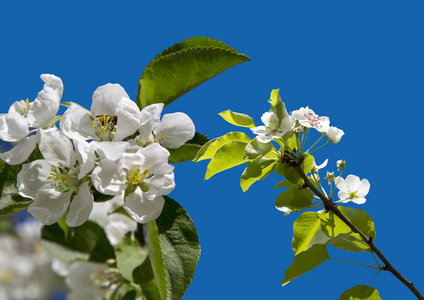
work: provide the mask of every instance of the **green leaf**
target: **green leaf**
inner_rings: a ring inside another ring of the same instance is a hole
[[[286,271],[282,284],[283,286],[287,284],[291,281],[306,273],[319,265],[329,258],[329,255],[326,246],[319,244],[314,244],[311,248],[296,255],[292,264]]]
[[[339,300],[381,300],[381,298],[377,290],[374,288],[370,286],[362,285],[358,285],[346,291],[340,296]]]
[[[288,164],[289,163],[284,163],[283,166],[283,173],[285,178],[292,183],[300,184],[303,180],[300,176],[296,169]]]
[[[314,158],[312,155],[308,154],[303,160],[301,166],[301,167],[305,174],[308,174],[312,169],[313,168],[315,159]]]
[[[205,176],[205,180],[209,179],[214,175],[220,172],[233,167],[242,164],[248,161],[244,158],[246,142],[238,141],[231,141],[226,143],[217,150],[207,167],[207,170]]]
[[[132,239],[132,233],[128,232],[122,239],[118,245],[115,251],[117,263],[117,266],[124,278],[133,283],[141,285],[150,281],[154,278],[152,267],[150,261],[148,254],[147,249],[141,248],[137,241]]]
[[[161,300],[161,299],[158,287],[154,279],[152,281],[142,284],[142,290],[146,300]]]
[[[33,201],[32,199],[22,197],[18,194],[18,190],[16,186],[18,173],[22,170],[22,165],[9,165],[0,159],[0,216],[5,215],[27,208]],[[23,163],[29,163],[37,159],[43,158],[37,146],[28,159]]]
[[[157,220],[147,223],[147,231],[149,254],[151,260],[152,266],[162,299],[181,299],[188,287],[194,275],[197,264],[200,254],[200,246],[198,240],[197,232],[192,220],[184,209],[176,202],[172,199],[165,196],[166,203],[161,215]]]
[[[171,163],[179,163],[188,161],[194,159],[197,155],[202,146],[208,142],[209,140],[207,136],[196,132],[194,137],[190,140],[180,147],[176,149],[168,149],[170,156],[168,160]]]
[[[220,73],[233,66],[250,60],[249,57],[241,53],[219,41],[205,37],[198,37],[186,40],[167,49],[157,56],[148,64],[139,80],[139,84],[137,100],[137,105],[142,108],[154,103],[163,103],[167,105],[194,88]]]
[[[259,158],[249,162],[244,171],[241,177],[240,182],[241,187],[244,193],[246,192],[252,184],[259,180],[263,179],[274,171],[276,163],[277,163],[275,159],[268,158],[264,157],[265,158]]]
[[[277,197],[276,202],[276,207],[279,208],[286,207],[294,211],[305,209],[311,206],[314,199],[313,193],[308,189],[301,189],[294,187],[283,192]]]
[[[260,156],[264,156],[267,154],[274,148],[271,142],[267,143],[262,143],[260,142],[255,138],[246,146],[245,151],[246,156],[250,159],[254,159]]]
[[[76,260],[85,260],[102,263],[111,258],[115,258],[114,250],[102,228],[94,222],[86,221],[84,224],[78,227],[70,228],[68,235],[56,222],[55,224],[43,227],[41,235],[44,248],[54,257],[67,263],[71,263]]]
[[[253,128],[256,127],[251,117],[245,114],[234,112],[230,111],[232,110],[228,110],[220,113],[219,114],[222,118],[231,124],[238,126],[243,127]]]
[[[346,251],[357,252],[355,253],[364,252],[373,252],[369,245],[363,241],[359,234],[355,233],[351,232],[353,233],[340,234],[335,237],[329,239],[329,240],[327,244],[330,244],[336,248],[342,249]]]
[[[211,159],[215,154],[218,149],[226,143],[232,141],[241,141],[246,143],[246,144],[250,142],[251,140],[247,135],[241,132],[230,132],[225,135],[218,138],[210,141],[205,144],[194,159],[192,161],[196,162],[207,159]]]
[[[325,245],[329,239],[321,230],[321,221],[316,212],[304,212],[296,219],[293,225],[293,232],[292,247],[296,256],[299,253],[309,249],[311,247],[316,244],[320,244]]]

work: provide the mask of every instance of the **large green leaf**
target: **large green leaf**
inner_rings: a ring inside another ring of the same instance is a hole
[[[146,67],[139,81],[137,103],[139,107],[145,107],[154,103],[163,103],[167,105],[194,88],[213,77],[233,66],[251,60],[248,56],[240,53],[234,49],[217,40],[206,37],[196,37],[184,41],[165,50],[154,58]]]
[[[128,232],[123,238],[117,246],[115,251],[117,263],[117,266],[121,273],[129,282],[141,285],[146,284],[151,281],[154,277],[147,249],[141,248],[139,244],[136,240],[132,238],[132,233]]]
[[[318,244],[314,244],[311,248],[296,255],[292,264],[286,271],[282,284],[283,286],[289,283],[289,282],[306,273],[319,265],[329,258],[328,252],[325,245]]]
[[[180,147],[176,149],[168,149],[170,156],[168,160],[171,163],[179,163],[189,161],[194,159],[203,145],[207,143],[209,140],[206,135],[201,134],[197,132],[194,137],[190,140]]]
[[[149,254],[154,274],[159,287],[160,294],[162,299],[181,299],[188,287],[194,275],[197,264],[200,254],[200,246],[198,240],[197,232],[192,220],[184,209],[175,201],[169,197],[165,197],[166,202],[161,215],[157,220],[147,223],[147,231]]]
[[[307,250],[315,244],[321,244],[325,245],[329,239],[326,235],[322,233],[321,228],[321,221],[318,217],[316,212],[304,212],[296,219],[293,225],[293,232],[292,247],[296,255],[303,251]]]
[[[226,143],[217,150],[207,167],[207,170],[205,176],[205,180],[220,172],[244,163],[248,161],[244,157],[245,152],[246,142],[238,141],[231,141]]]
[[[230,111],[232,110],[228,110],[220,113],[219,114],[222,118],[231,124],[242,127],[246,127],[251,128],[255,127],[255,125],[252,118],[249,116],[245,114],[234,112]]]
[[[276,160],[271,158],[264,157],[262,158],[258,158],[253,160],[249,162],[241,176],[240,183],[243,192],[247,191],[252,184],[259,180],[263,179],[274,171],[276,163]]]
[[[381,298],[377,290],[374,288],[370,286],[362,285],[358,285],[346,291],[340,296],[339,300],[381,300]]]
[[[278,208],[286,207],[294,211],[305,209],[311,206],[314,199],[314,196],[310,189],[304,188],[293,187],[283,192],[277,197],[275,206]]]
[[[56,222],[55,224],[43,227],[41,236],[44,247],[52,256],[67,263],[70,263],[76,260],[87,260],[102,263],[111,258],[115,258],[114,250],[101,226],[91,221],[88,221],[79,227],[69,228],[69,232],[65,232]]]

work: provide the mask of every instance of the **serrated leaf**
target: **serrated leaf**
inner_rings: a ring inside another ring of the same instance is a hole
[[[378,291],[374,288],[370,286],[362,285],[358,285],[346,291],[340,296],[339,300],[381,300],[381,298]]]
[[[118,245],[115,251],[117,263],[117,266],[121,273],[129,282],[134,283],[140,285],[147,283],[154,278],[152,267],[150,261],[147,250],[140,247],[140,246],[136,241],[132,239],[132,233],[128,232],[122,239]]]
[[[292,247],[294,251],[295,255],[308,249],[316,244],[320,244],[325,245],[329,239],[326,235],[322,233],[321,228],[321,221],[318,217],[316,212],[304,212],[296,219],[293,225],[293,232]]]
[[[48,226],[44,226],[41,233],[42,243],[49,254],[62,261],[68,263],[78,260],[85,260],[102,263],[111,258],[115,258],[114,251],[105,233],[101,227],[95,223],[87,220],[84,224],[78,227],[70,228],[70,231],[67,235],[62,228],[57,223]]]
[[[198,240],[197,231],[191,219],[185,210],[176,202],[172,199],[165,196],[166,203],[161,215],[157,220],[147,223],[147,231],[149,254],[152,264],[152,266],[162,299],[181,299],[188,287],[194,275],[197,264],[200,254],[200,246]]]
[[[137,105],[142,108],[154,103],[163,103],[167,105],[197,86],[233,66],[251,60],[247,56],[218,41],[204,37],[185,41],[165,50],[149,63],[139,80],[139,86],[137,100]]]
[[[230,132],[225,135],[210,141],[203,146],[196,157],[196,158],[192,160],[195,162],[207,159],[211,159],[219,148],[226,143],[232,141],[241,141],[246,143],[246,144],[250,142],[251,140],[247,135],[241,132]]]
[[[214,175],[220,172],[244,163],[248,161],[244,157],[245,152],[246,142],[238,141],[231,141],[226,143],[217,150],[207,167],[207,170],[205,176],[205,180],[209,179]]]
[[[282,284],[283,286],[287,284],[291,281],[306,273],[319,265],[329,258],[329,255],[325,245],[318,244],[314,244],[311,248],[296,255],[292,264],[286,271]]]
[[[168,159],[169,163],[180,163],[189,161],[194,159],[201,148],[201,146],[200,145],[190,144],[187,143],[176,149],[168,149],[170,155]]]
[[[230,111],[232,110],[228,110],[220,113],[219,114],[224,120],[231,124],[242,127],[246,127],[251,128],[256,127],[251,117],[245,114],[234,112]]]
[[[277,163],[275,159],[265,158],[259,158],[261,159],[256,159],[248,163],[241,177],[240,182],[241,187],[244,193],[246,192],[252,184],[259,180],[263,179],[274,171],[276,163]]]

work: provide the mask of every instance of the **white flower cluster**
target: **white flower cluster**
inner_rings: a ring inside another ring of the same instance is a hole
[[[61,79],[53,75],[44,74],[40,76],[45,83],[44,87],[33,102],[25,101],[18,101],[12,104],[7,114],[0,115],[0,139],[14,144],[13,149],[0,154],[0,158],[10,165],[20,164],[27,160],[37,144],[43,158],[24,165],[17,177],[17,185],[20,195],[34,200],[27,210],[46,226],[55,223],[66,213],[66,223],[72,227],[81,225],[88,219],[93,208],[93,191],[116,198],[132,218],[141,223],[145,223],[155,219],[159,216],[164,205],[163,195],[170,193],[175,186],[173,166],[168,163],[169,152],[166,148],[178,148],[194,136],[195,130],[192,120],[186,115],[182,113],[167,114],[160,118],[164,104],[153,104],[140,110],[119,84],[108,84],[101,86],[94,92],[90,111],[73,102],[61,117],[56,116],[58,111],[63,92],[63,85]],[[60,131],[55,125],[60,118]]]

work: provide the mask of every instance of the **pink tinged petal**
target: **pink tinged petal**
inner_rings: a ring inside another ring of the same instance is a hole
[[[328,117],[319,117],[319,123],[315,126],[314,126],[318,131],[323,132],[327,132],[329,130],[330,126],[329,127],[330,121]]]
[[[67,136],[66,136],[56,128],[51,128],[46,130],[40,130],[39,133],[40,137],[39,144],[39,148],[44,157],[50,164],[55,165],[61,163],[68,167],[75,166],[75,158],[72,143]]]
[[[80,164],[80,171],[78,175],[78,179],[80,179],[87,175],[94,167],[96,158],[94,150],[90,143],[80,140],[74,140],[76,158]]]
[[[155,129],[154,133],[157,138],[161,134],[163,139],[159,141],[161,145],[167,148],[175,149],[180,147],[187,141],[193,138],[195,131],[195,126],[189,116],[180,112],[176,112],[178,113],[165,114],[156,130]]]
[[[28,212],[34,216],[38,220],[45,225],[50,225],[58,221],[64,214],[67,210],[69,205],[70,199],[73,192],[72,190],[64,193],[61,193],[52,189],[44,190],[37,194],[34,200],[28,208]]]
[[[146,183],[149,187],[149,191],[145,193],[145,198],[152,199],[160,195],[166,195],[170,193],[175,187],[175,182],[174,173],[167,173],[169,174],[159,175],[154,175],[154,176],[150,178],[145,180]]]
[[[154,143],[138,151],[140,153],[145,157],[145,161],[143,167],[147,170],[156,174],[162,174],[170,171],[168,162],[169,152],[164,148],[158,144]]]
[[[108,84],[98,87],[93,94],[92,99],[93,100],[91,108],[92,115],[95,117],[99,115],[103,115],[105,114],[110,115],[114,114],[122,97],[129,98],[129,96],[121,85],[108,83]]]
[[[64,134],[70,138],[75,140],[79,140],[96,139],[95,129],[93,127],[93,122],[90,116],[89,111],[82,107],[76,104],[72,104],[65,112],[62,117],[60,123],[60,128]]]
[[[139,130],[140,134],[140,140],[148,140],[153,131],[156,129],[160,122],[160,116],[163,109],[164,105],[163,103],[159,103],[155,104],[152,104],[142,109],[140,113],[140,126]]]
[[[79,193],[73,198],[69,207],[69,211],[66,218],[66,222],[68,226],[72,227],[76,227],[81,225],[87,221],[93,208],[93,197],[90,190],[88,186],[88,182],[84,182],[79,188]]]
[[[102,160],[103,158],[108,159],[109,159],[114,161],[120,159],[125,151],[129,145],[127,142],[98,142],[93,141],[91,144],[96,152]]]
[[[61,99],[63,92],[63,84],[60,78],[56,76],[48,74],[44,74],[40,77],[45,83],[43,90],[39,92],[37,97],[32,103],[32,105],[27,117],[30,124],[35,127],[40,128],[46,125],[53,120],[57,113],[59,109]]]
[[[358,187],[358,196],[362,197],[366,196],[369,192],[370,188],[370,184],[368,180],[366,179],[362,179]]]
[[[29,134],[29,130],[28,123],[26,118],[17,112],[10,112],[7,114],[0,115],[0,139],[9,142],[16,142],[24,138]]]
[[[15,147],[10,150],[6,152],[0,153],[0,158],[4,160],[7,164],[14,165],[20,164],[27,160],[33,151],[37,143],[38,139],[38,134],[34,135],[31,135],[20,141]]]
[[[53,181],[46,178],[50,176],[51,166],[46,160],[36,160],[28,164],[24,164],[21,171],[17,174],[17,186],[20,195],[24,197],[28,197],[34,199],[38,193],[44,190],[52,188],[51,184]]]
[[[106,195],[112,195],[117,196],[121,194],[126,187],[126,174],[123,170],[119,168],[119,164],[117,162],[107,159],[102,159],[97,166],[93,171],[91,176],[93,184],[98,191]]]
[[[139,223],[146,223],[154,220],[158,218],[161,213],[165,203],[164,197],[160,196],[157,197],[152,200],[145,199],[142,192],[140,188],[137,188],[135,192],[128,195],[125,199],[124,206],[123,206],[130,216]]]
[[[129,99],[123,97],[120,102],[114,114],[117,115],[117,125],[115,134],[114,139],[116,141],[120,141],[136,132],[140,126],[140,110],[136,104],[136,103]]]

